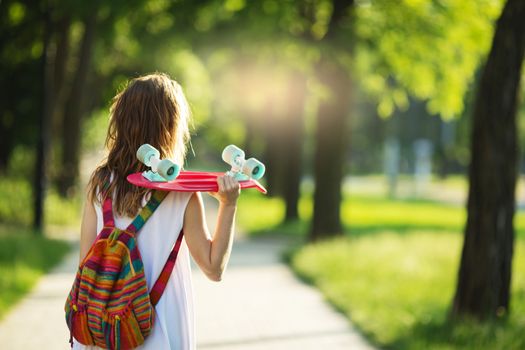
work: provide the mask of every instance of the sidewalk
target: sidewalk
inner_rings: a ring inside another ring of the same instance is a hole
[[[373,349],[348,323],[344,317],[328,306],[319,292],[297,280],[287,266],[280,262],[280,253],[287,243],[281,239],[269,238],[249,239],[239,238],[235,244],[229,266],[220,283],[209,282],[200,271],[194,270],[193,276],[196,311],[198,349],[233,350],[260,350],[264,349],[281,350],[307,350],[311,349],[344,350],[369,350]]]
[[[336,312],[324,302],[320,293],[296,279],[286,265],[280,262],[280,251],[287,246],[285,240],[272,238],[247,239],[240,236],[235,243],[231,260],[222,282],[218,283],[207,280],[199,269],[193,268],[193,274],[196,310],[197,336],[197,349],[241,350],[275,349],[292,350],[325,349],[335,350],[342,349],[373,350],[348,323],[344,317]],[[77,247],[70,252],[61,265],[41,279],[33,291],[8,314],[0,324],[0,342],[2,349],[13,350],[43,348],[57,350],[70,348],[68,343],[69,335],[64,319],[63,307],[67,293],[72,283],[78,259]]]

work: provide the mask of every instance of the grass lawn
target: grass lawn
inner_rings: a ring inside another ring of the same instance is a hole
[[[514,219],[518,234],[514,257],[511,314],[498,322],[481,324],[468,320],[452,324],[446,319],[454,292],[462,242],[462,231],[467,215],[462,205],[429,200],[414,199],[394,200],[386,198],[375,192],[357,191],[346,194],[341,213],[346,234],[337,239],[313,245],[302,246],[292,253],[289,260],[291,266],[300,277],[316,286],[334,306],[350,319],[373,343],[388,349],[525,349],[525,338],[522,334],[525,324],[525,213],[519,211]],[[284,233],[302,235],[307,231],[312,206],[310,196],[302,197],[300,204],[300,221],[284,226],[279,224],[283,217],[284,205],[280,199],[266,199],[260,195],[243,192],[239,208],[238,224],[252,234]]]
[[[29,227],[32,219],[31,215],[32,199],[31,184],[26,180],[13,177],[8,177],[2,176],[0,179],[0,209],[0,223]],[[80,223],[81,209],[82,203],[78,197],[71,199],[61,199],[55,191],[52,190],[47,192],[45,207],[45,221],[46,225],[72,226],[79,227]]]
[[[37,281],[39,277],[48,271],[60,261],[65,254],[70,248],[68,243],[39,236],[27,231],[23,231],[18,227],[0,226],[0,319],[4,317],[8,309],[24,296],[34,285]]]
[[[1,176],[0,181],[0,222],[0,282],[0,319],[4,317],[7,311],[33,287],[40,276],[48,271],[59,262],[70,248],[67,242],[51,239],[35,234],[28,228],[31,224],[31,212],[32,200],[30,183],[26,180],[20,178]],[[81,205],[79,199],[66,200],[60,199],[56,192],[50,191],[46,199],[46,206],[45,219],[46,225],[61,226],[79,226],[80,210]]]
[[[382,347],[396,349],[525,349],[525,338],[522,333],[525,325],[525,243],[521,238],[517,243],[514,261],[511,314],[504,322],[488,324],[478,324],[474,322],[465,322],[454,325],[446,322],[446,316],[453,296],[462,241],[461,236],[455,232],[414,230],[404,234],[386,230],[371,236],[343,237],[319,244],[304,246],[291,257],[291,265],[299,276],[318,287],[330,302],[350,319],[375,343]]]

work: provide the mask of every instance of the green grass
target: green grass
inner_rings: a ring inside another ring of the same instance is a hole
[[[48,271],[59,262],[69,249],[69,244],[63,241],[49,239],[29,232],[22,231],[19,227],[13,226],[0,226],[0,319],[5,316],[6,312],[32,288],[37,281],[39,277]]]
[[[284,204],[282,200],[278,198],[272,198],[266,197],[255,191],[243,191],[239,198],[237,216],[237,223],[245,232],[252,232],[269,227],[274,227],[280,224],[283,218]]]
[[[27,180],[4,176],[0,178],[0,197],[3,201],[0,201],[0,222],[25,227],[30,227],[32,219],[32,194],[31,185]],[[78,196],[72,199],[61,199],[55,191],[51,190],[47,192],[44,215],[46,224],[51,225],[73,226],[78,227],[80,222],[81,201]]]
[[[348,317],[375,343],[383,347],[394,349],[518,349],[525,348],[525,338],[521,335],[525,325],[525,243],[521,238],[516,244],[513,277],[511,315],[504,321],[484,324],[468,321],[452,324],[447,322],[447,314],[453,295],[461,245],[461,236],[454,232],[415,231],[401,235],[396,232],[385,229],[383,233],[355,238],[345,237],[317,244],[305,246],[291,257],[291,266],[301,277],[317,286],[331,303]]]
[[[341,217],[345,232],[354,235],[365,235],[382,232],[386,229],[402,234],[415,230],[441,230],[462,232],[466,219],[466,210],[462,206],[435,201],[414,199],[396,200],[375,196],[352,195],[344,199],[341,208]],[[309,196],[301,198],[299,207],[300,217],[299,222],[283,224],[284,214],[284,201],[279,198],[266,198],[256,195],[243,193],[239,202],[238,219],[239,226],[252,235],[270,234],[275,232],[298,235],[304,235],[308,230],[312,209],[312,202]],[[518,211],[515,216],[515,226],[518,236],[525,236],[525,211]]]
[[[464,206],[459,204],[447,203],[434,200],[409,198],[405,199],[391,199],[375,194],[369,195],[361,194],[348,194],[344,199],[341,206],[341,218],[345,233],[355,236],[382,233],[385,229],[402,234],[409,233],[413,230],[424,230],[461,232],[466,222],[466,210]],[[312,200],[311,195],[306,194],[299,201],[299,212],[300,218],[298,222],[283,224],[285,203],[281,198],[269,198],[256,193],[242,193],[239,202],[238,219],[239,226],[252,235],[269,234],[276,232],[290,234],[303,235],[307,232],[312,213]],[[515,226],[518,236],[525,237],[525,211],[518,211],[515,216]]]
[[[29,228],[32,222],[32,196],[31,183],[26,179],[7,176],[1,176],[0,181],[0,220],[0,280],[0,319],[5,316],[8,310],[16,304],[33,287],[40,277],[58,263],[69,249],[69,244],[63,241],[53,240],[31,232]],[[49,191],[46,197],[44,219],[46,226],[79,226],[81,202],[77,198],[66,200],[59,197],[55,191]]]
[[[31,219],[31,186],[27,181],[7,178],[4,177],[0,179],[0,195],[2,199],[0,202],[0,221],[4,223],[13,223],[30,225]]]
[[[394,200],[378,197],[351,196],[344,201],[341,209],[343,225],[351,232],[364,233],[382,232],[385,227],[399,233],[414,229],[429,229],[433,230],[437,229],[442,230],[460,229],[466,220],[466,214],[464,208],[454,205],[427,200],[418,200],[414,199],[404,200]]]

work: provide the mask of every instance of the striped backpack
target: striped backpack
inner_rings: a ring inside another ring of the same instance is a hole
[[[102,348],[123,350],[137,348],[151,332],[154,320],[154,307],[161,297],[173,269],[182,240],[183,232],[181,231],[164,267],[150,292],[148,292],[142,259],[137,244],[136,235],[165,197],[168,192],[154,191],[146,206],[125,230],[116,229],[112,209],[111,196],[107,196],[103,204],[103,214],[104,226],[77,271],[75,280],[65,305],[66,320],[70,333],[70,342],[73,346],[73,337],[79,342],[86,345],[95,345]]]

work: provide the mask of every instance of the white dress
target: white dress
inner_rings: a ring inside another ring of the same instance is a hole
[[[177,257],[174,269],[169,279],[166,289],[155,308],[156,312],[155,322],[151,333],[146,339],[144,344],[136,349],[145,350],[191,350],[196,348],[195,339],[195,327],[190,259],[188,248],[184,239]],[[148,288],[151,289],[161,271],[182,228],[185,210],[192,193],[180,192],[170,192],[138,233],[137,237],[138,245],[143,261]],[[124,229],[130,224],[133,218],[115,216],[115,227]],[[97,216],[97,233],[103,228],[103,219],[101,206],[95,203],[95,208]],[[93,346],[86,346],[74,340],[73,349],[92,350],[101,348]],[[142,204],[147,202],[145,198]]]

